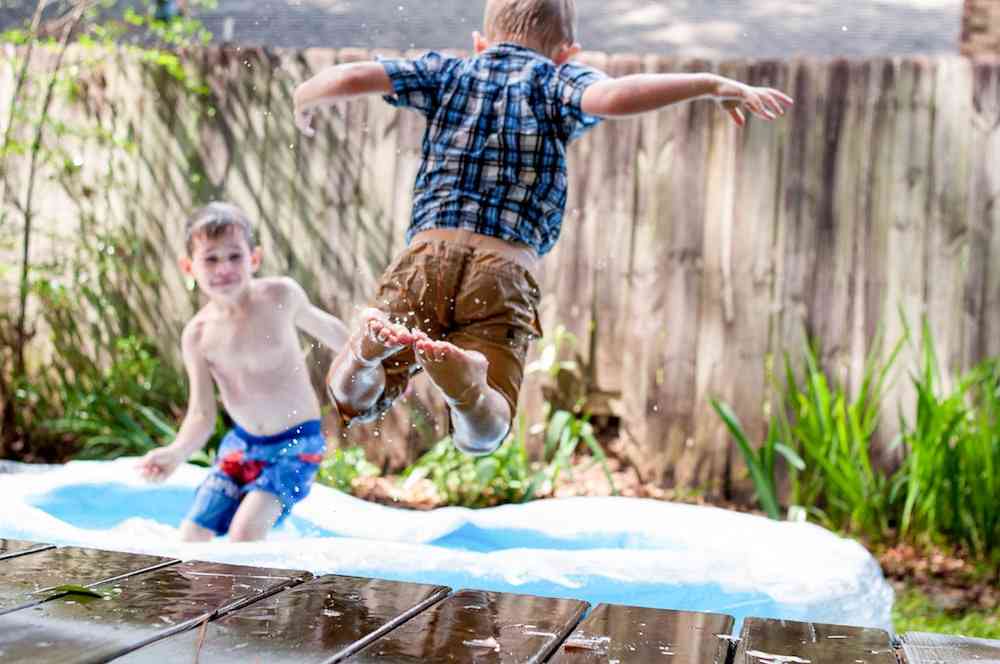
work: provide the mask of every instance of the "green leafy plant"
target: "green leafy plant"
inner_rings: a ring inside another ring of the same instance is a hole
[[[530,499],[540,481],[529,460],[525,445],[526,435],[525,427],[520,417],[516,419],[516,433],[507,438],[497,450],[489,455],[474,457],[464,453],[455,447],[450,437],[443,438],[402,473],[404,479],[411,481],[425,478],[432,482],[438,494],[446,504],[470,507],[484,507]]]
[[[446,504],[477,508],[507,503],[527,502],[554,486],[562,472],[571,472],[571,460],[582,443],[590,450],[595,463],[601,463],[613,493],[617,494],[603,451],[594,436],[591,426],[585,419],[567,411],[557,410],[548,419],[545,430],[545,446],[542,461],[531,461],[527,449],[527,428],[522,417],[516,418],[515,430],[494,453],[475,458],[458,450],[449,436],[443,439],[402,473],[405,479],[429,479]]]
[[[567,410],[555,410],[547,419],[543,457],[546,478],[550,484],[554,486],[563,470],[571,471],[570,463],[582,442],[589,451],[593,460],[592,464],[600,464],[613,494],[617,494],[607,463],[606,455],[594,435],[593,429],[586,416],[579,416]]]
[[[0,146],[0,251],[19,259],[0,272],[0,457],[61,460],[79,449],[84,457],[138,453],[173,436],[173,424],[183,399],[183,383],[170,366],[162,317],[158,310],[159,266],[131,224],[110,218],[112,191],[134,189],[135,178],[117,163],[135,152],[131,135],[87,91],[87,85],[102,87],[108,50],[124,51],[182,83],[182,91],[197,96],[207,92],[197,74],[181,66],[177,52],[190,45],[206,43],[210,35],[196,20],[156,21],[152,3],[126,10],[123,21],[108,16],[106,3],[76,2],[58,6],[40,0],[31,20],[3,35],[18,47],[6,61],[14,72],[13,102],[3,122]],[[59,223],[49,223],[37,202],[42,184],[59,186],[75,208],[68,216],[62,208]],[[99,175],[83,178],[83,155],[91,152],[108,156]],[[130,350],[118,344],[121,338],[138,345]],[[67,58],[71,42],[79,47]],[[85,111],[66,115],[65,108]]]
[[[173,424],[176,414],[171,408],[181,400],[182,381],[174,370],[159,359],[151,346],[134,337],[123,337],[115,343],[116,355],[106,370],[93,365],[90,359],[76,351],[87,370],[70,373],[65,366],[60,368],[60,381],[56,387],[63,415],[40,421],[40,427],[52,433],[70,436],[80,444],[77,457],[87,459],[104,459],[127,455],[138,455],[171,441],[176,434]]]
[[[864,534],[877,539],[889,532],[894,494],[889,478],[873,466],[872,445],[880,419],[880,412],[890,373],[905,340],[901,338],[891,349],[886,359],[880,359],[881,339],[879,335],[866,359],[859,388],[853,396],[844,387],[831,384],[828,371],[821,366],[818,352],[807,343],[803,351],[803,367],[801,375],[796,374],[789,355],[784,356],[784,385],[778,384],[769,370],[776,395],[766,437],[757,450],[751,445],[737,417],[726,404],[713,399],[712,405],[735,440],[748,466],[760,506],[773,518],[779,518],[781,513],[776,484],[776,460],[779,455],[788,462],[791,504],[804,507],[815,519],[832,528]]]
[[[978,555],[985,557],[995,555],[1000,544],[1000,432],[1000,373],[997,359],[990,359],[973,368],[958,379],[951,390],[946,390],[938,368],[938,359],[931,331],[926,323],[923,327],[920,369],[911,377],[917,396],[914,420],[910,424],[901,415],[905,460],[896,480],[904,497],[900,526],[901,535],[932,541],[959,542]]]
[[[562,325],[556,325],[553,331],[539,341],[539,354],[537,359],[527,364],[525,368],[525,375],[544,374],[548,381],[541,388],[546,402],[555,410],[562,410],[578,413],[582,410],[586,401],[588,387],[587,380],[587,370],[573,350],[577,343],[577,338]],[[572,359],[566,359],[566,355],[572,355]]]
[[[789,357],[785,356],[785,381],[782,398],[776,401],[774,424],[777,428],[777,437],[801,457],[805,467],[790,471],[791,503],[804,506],[817,520],[829,527],[878,539],[886,535],[890,528],[891,504],[894,498],[889,478],[874,467],[872,449],[891,370],[905,341],[901,339],[892,347],[884,360],[880,356],[882,338],[878,335],[866,360],[860,384],[854,395],[849,395],[844,387],[830,384],[827,371],[820,365],[817,352],[808,344],[804,350],[804,368],[801,377],[794,372]]]
[[[350,493],[353,481],[358,477],[380,475],[380,469],[366,459],[364,448],[357,446],[345,448],[339,448],[327,455],[321,464],[316,481],[344,492]]]
[[[738,418],[727,404],[716,399],[711,399],[710,403],[723,422],[738,445],[749,470],[755,488],[757,504],[773,519],[781,519],[781,508],[779,503],[775,472],[777,456],[781,455],[793,469],[800,471],[805,470],[805,463],[797,453],[778,439],[778,426],[769,427],[766,438],[757,450],[752,446]]]

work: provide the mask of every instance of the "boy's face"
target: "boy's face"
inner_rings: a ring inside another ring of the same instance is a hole
[[[209,237],[204,234],[195,235],[192,241],[193,248],[191,257],[184,257],[179,261],[182,271],[195,279],[200,289],[209,297],[216,300],[233,301],[240,297],[249,286],[253,275],[259,268],[261,259],[261,251],[259,247],[251,250],[241,229],[234,225],[226,227],[223,233],[215,237]]]

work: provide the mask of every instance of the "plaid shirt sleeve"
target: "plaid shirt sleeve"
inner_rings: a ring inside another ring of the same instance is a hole
[[[393,94],[383,96],[384,100],[393,106],[413,108],[428,116],[435,112],[440,102],[440,82],[443,75],[456,60],[435,51],[431,51],[417,59],[400,59],[378,58],[390,79],[393,87]]]
[[[598,70],[575,63],[566,63],[559,67],[556,82],[556,97],[558,101],[558,119],[564,139],[568,142],[577,138],[600,122],[602,118],[584,113],[581,107],[583,93],[590,85],[608,77]]]

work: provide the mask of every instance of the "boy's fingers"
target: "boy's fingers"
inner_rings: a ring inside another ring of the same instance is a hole
[[[295,115],[295,123],[299,130],[306,136],[311,137],[315,134],[315,132],[311,125],[312,123],[312,112],[308,111],[297,111]]]
[[[725,110],[726,110],[736,124],[742,127],[745,123],[745,118],[740,108],[740,102],[733,100],[727,100],[720,103]]]
[[[779,90],[769,88],[768,92],[785,104],[786,106],[790,106],[794,104],[794,99]]]
[[[772,95],[766,95],[764,99],[767,106],[771,111],[779,115],[783,115],[785,111],[784,108],[780,102],[779,99]]]

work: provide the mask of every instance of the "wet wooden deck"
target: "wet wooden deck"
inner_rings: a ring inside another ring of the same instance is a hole
[[[739,639],[729,637],[734,623],[732,616],[603,604],[593,607],[580,601],[334,575],[315,577],[308,572],[174,559],[0,539],[0,661],[44,663],[122,662],[155,664],[237,662],[287,663],[550,662],[561,664],[653,662],[672,664],[1000,664],[1000,641],[908,633],[896,644],[883,630],[753,618],[745,619]],[[91,589],[96,595],[82,593],[67,584]]]

